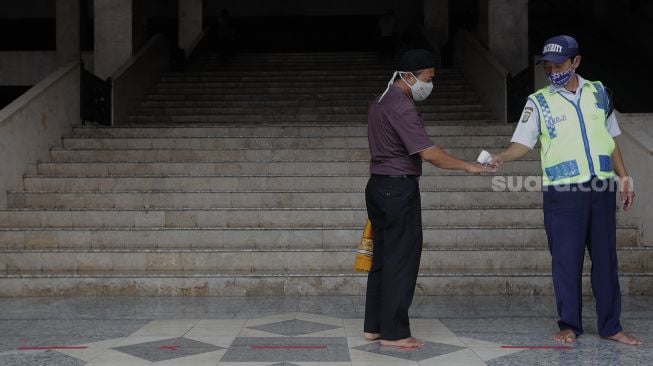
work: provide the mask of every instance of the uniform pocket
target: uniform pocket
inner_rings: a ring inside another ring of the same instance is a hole
[[[612,160],[611,156],[603,155],[599,155],[600,171],[605,172],[611,172],[613,171],[613,167]]]

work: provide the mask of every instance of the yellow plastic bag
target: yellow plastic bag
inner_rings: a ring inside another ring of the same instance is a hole
[[[369,218],[366,223],[364,231],[360,242],[358,246],[357,251],[355,258],[354,269],[360,272],[369,272],[371,268],[372,264],[373,248],[373,235],[372,226]]]

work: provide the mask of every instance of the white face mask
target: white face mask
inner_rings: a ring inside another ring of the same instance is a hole
[[[424,82],[418,79],[413,73],[409,73],[414,77],[416,81],[412,86],[403,78],[403,73],[399,73],[400,78],[410,87],[414,101],[418,101],[417,102],[425,100],[431,93],[433,88],[433,82]]]
[[[400,77],[410,88],[413,100],[418,102],[424,100],[431,94],[433,87],[433,82],[424,82],[420,80],[411,72],[403,72],[395,71],[392,77],[388,83],[388,86],[384,92],[379,99],[379,102],[385,95],[394,81],[398,73]],[[403,73],[410,73],[416,80],[415,84],[411,86],[402,76]]]

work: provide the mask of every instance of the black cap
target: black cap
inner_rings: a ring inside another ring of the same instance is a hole
[[[423,49],[412,49],[403,53],[400,60],[398,71],[416,71],[435,67],[435,59],[432,53],[427,50]]]

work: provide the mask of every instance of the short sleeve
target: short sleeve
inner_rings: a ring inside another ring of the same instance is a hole
[[[420,116],[416,109],[412,108],[402,113],[397,115],[391,120],[392,126],[401,140],[408,154],[411,155],[422,151],[434,145],[427,133]]]
[[[523,110],[511,140],[511,142],[518,143],[533,149],[537,142],[540,132],[540,123],[538,110],[534,102],[529,98]]]
[[[606,120],[605,124],[606,128],[611,136],[614,137],[620,136],[621,132],[615,113],[614,112],[610,114]]]

